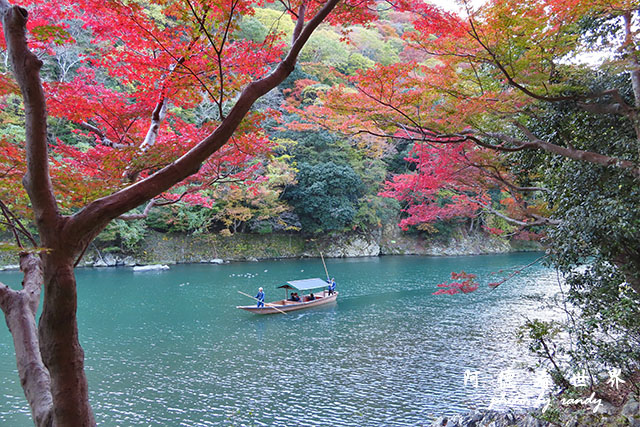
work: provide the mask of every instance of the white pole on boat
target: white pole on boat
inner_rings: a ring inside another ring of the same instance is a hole
[[[288,314],[287,313],[275,307],[273,304],[269,303],[265,303],[263,302],[265,305],[266,306],[268,305],[277,311],[284,314]],[[257,298],[243,292],[239,291],[237,292],[253,299],[257,301],[261,301],[257,299]]]
[[[321,251],[319,251],[325,271],[327,277],[327,281],[329,281],[329,276],[325,261],[324,260],[323,255]]]

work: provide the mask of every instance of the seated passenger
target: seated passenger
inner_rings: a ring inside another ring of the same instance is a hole
[[[308,296],[308,301],[311,301],[316,299],[313,293],[310,293],[309,298]]]
[[[294,301],[299,302],[300,300],[300,298],[298,294],[297,293],[293,293],[291,296],[291,300]]]

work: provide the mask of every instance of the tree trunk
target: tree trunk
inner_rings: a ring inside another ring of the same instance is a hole
[[[41,262],[38,256],[31,254],[22,254],[20,258],[20,266],[24,274],[23,289],[19,291],[11,289],[4,285],[0,286],[0,307],[5,315],[6,322],[13,339],[15,349],[17,366],[21,384],[30,407],[34,423],[38,426],[47,427],[52,426],[52,397],[50,391],[50,378],[48,370],[44,366],[39,349],[36,323],[35,319],[40,298],[42,283],[42,277]]]
[[[93,414],[88,397],[88,386],[84,370],[84,353],[79,343],[76,317],[77,301],[76,283],[73,266],[74,258],[54,250],[44,256],[44,291],[43,310],[39,323],[39,335],[42,358],[51,375],[51,392],[54,407],[53,412],[55,426],[90,426],[95,425]]]

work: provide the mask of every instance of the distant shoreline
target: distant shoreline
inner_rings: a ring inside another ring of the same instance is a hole
[[[141,266],[159,264],[220,264],[228,262],[253,262],[261,260],[308,258],[318,258],[321,251],[325,258],[344,258],[375,257],[393,255],[408,255],[441,257],[483,255],[522,252],[542,251],[543,247],[538,242],[524,241],[511,241],[479,232],[457,234],[444,239],[440,236],[430,237],[419,235],[403,234],[395,230],[390,233],[378,230],[368,233],[344,233],[333,236],[310,237],[297,234],[238,234],[231,236],[222,236],[215,234],[192,235],[188,234],[149,232],[134,251],[125,251],[118,247],[99,247],[92,244],[79,263],[78,267],[92,267]],[[17,268],[18,258],[5,255],[0,258],[0,269],[5,270],[8,265]]]
[[[220,262],[211,261],[189,262],[174,262],[143,264],[118,264],[101,266],[86,264],[75,267],[84,269],[91,268],[99,269],[120,268],[129,268],[154,266],[158,266],[157,270],[166,270],[166,268],[160,268],[160,266],[185,265],[221,265],[235,263],[250,263],[266,261],[306,259],[320,259],[320,256],[303,256],[299,257],[287,257],[271,258],[249,259],[227,260],[218,259]],[[407,254],[388,254],[342,257],[324,258],[326,259],[355,258],[388,257],[400,256],[405,257],[419,257],[442,258],[471,257],[482,256],[501,255],[538,252],[544,253],[543,249],[538,250],[517,250],[505,252],[473,254],[443,255]],[[0,272],[7,271],[19,271],[19,264],[10,264],[8,265],[0,265]]]

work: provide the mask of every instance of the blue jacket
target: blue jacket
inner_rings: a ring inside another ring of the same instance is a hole
[[[260,293],[259,291],[255,298],[259,300],[260,301],[264,301],[265,297],[265,296],[264,292],[260,291]]]

